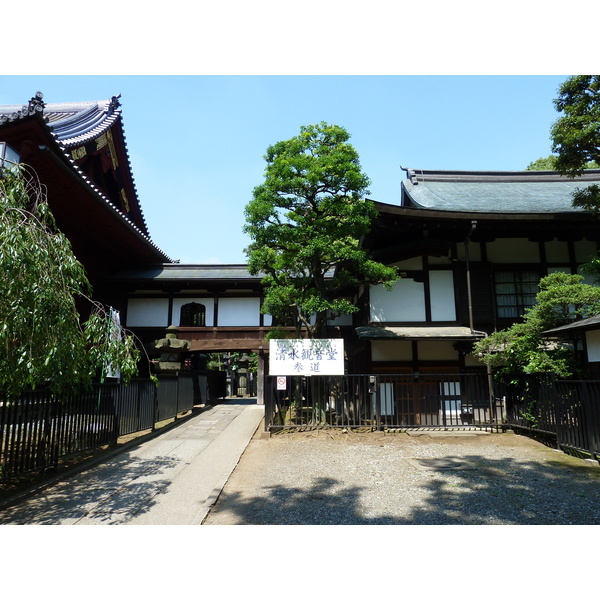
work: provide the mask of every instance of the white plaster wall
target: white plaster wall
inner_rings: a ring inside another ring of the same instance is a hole
[[[597,256],[597,247],[596,243],[591,241],[585,240],[582,240],[574,242],[574,246],[575,256],[577,262],[582,263],[589,262],[592,258]]]
[[[454,349],[452,341],[418,341],[418,357],[419,361],[455,360],[458,360],[459,356],[458,351]]]
[[[352,326],[352,315],[348,314],[344,314],[337,317],[333,319],[328,319],[327,324],[334,326]]]
[[[219,299],[218,310],[218,326],[260,326],[260,298],[223,298]]]
[[[539,247],[537,242],[532,242],[525,238],[500,238],[486,244],[487,257],[490,262],[497,263],[535,263],[540,261]]]
[[[388,266],[396,266],[400,271],[407,270],[412,270],[419,271],[423,269],[423,260],[421,256],[417,256],[415,257],[393,263]]]
[[[389,292],[382,286],[370,286],[370,318],[372,322],[420,322],[425,321],[424,284],[410,279],[399,279]]]
[[[562,263],[568,263],[570,262],[569,258],[568,243],[563,241],[555,240],[545,242],[546,260],[551,263],[553,262]]]
[[[371,360],[375,362],[394,361],[408,361],[412,360],[412,343],[409,341],[397,341],[373,340],[371,343]]]
[[[448,270],[434,270],[429,272],[430,282],[430,291],[431,313],[432,321],[456,321],[456,314],[454,290],[454,280],[452,271]]]
[[[128,301],[126,324],[127,327],[166,327],[170,325],[168,312],[169,304],[169,300],[165,298],[130,298]]]
[[[465,356],[465,366],[468,367],[481,367],[486,365],[477,357],[477,356],[469,354]]]
[[[595,330],[586,332],[586,338],[588,361],[591,362],[596,362],[600,361],[600,330]]]

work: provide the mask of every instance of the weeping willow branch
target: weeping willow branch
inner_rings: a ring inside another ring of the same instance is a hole
[[[133,337],[116,323],[109,324],[110,311],[98,303],[90,300],[91,287],[83,266],[75,257],[69,240],[59,231],[47,202],[46,191],[33,171],[24,166],[0,175],[0,395],[14,396],[26,389],[34,389],[42,385],[49,385],[55,394],[60,395],[90,382],[106,366],[118,370],[126,382],[136,372],[140,354]],[[83,323],[77,308],[76,299],[83,299],[92,303],[91,316]]]

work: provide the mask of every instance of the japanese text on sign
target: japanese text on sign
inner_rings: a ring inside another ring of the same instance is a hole
[[[344,354],[343,339],[317,339],[313,340],[297,339],[279,339],[270,341],[269,375],[283,375],[344,375]]]

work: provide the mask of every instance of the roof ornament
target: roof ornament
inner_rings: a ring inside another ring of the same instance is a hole
[[[29,114],[33,114],[35,112],[42,112],[46,105],[43,101],[43,92],[37,91],[34,97],[32,97],[28,104],[27,111]]]
[[[109,114],[113,112],[118,108],[121,106],[120,100],[121,94],[112,97],[109,104],[108,108],[108,112]]]

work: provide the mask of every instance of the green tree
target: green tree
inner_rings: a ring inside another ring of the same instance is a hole
[[[529,164],[526,168],[526,170],[543,171],[556,171],[556,158],[554,155],[550,155],[546,158],[541,157],[534,161]]]
[[[544,158],[539,158],[535,161],[531,162],[526,168],[526,170],[545,171],[557,171],[557,157],[554,155],[550,155]],[[591,169],[597,169],[599,168],[598,164],[594,161],[588,161],[583,167],[584,170]]]
[[[575,368],[573,349],[541,337],[544,331],[567,324],[577,319],[585,318],[600,313],[600,287],[584,284],[582,276],[555,272],[541,279],[535,305],[528,310],[522,322],[517,323],[506,329],[494,333],[475,344],[475,353],[480,355],[485,363],[508,375],[521,373],[548,372],[553,371],[563,378],[572,375]]]
[[[24,390],[48,384],[57,396],[89,381],[104,368],[118,369],[126,382],[136,371],[140,354],[131,337],[122,335],[123,331],[110,318],[109,312],[101,305],[89,300],[90,286],[83,267],[76,259],[67,238],[58,230],[40,185],[32,172],[22,167],[0,173],[0,349],[0,396],[16,396]],[[89,301],[90,317],[82,323],[76,302]]]
[[[563,115],[551,127],[552,150],[556,155],[555,170],[572,178],[580,176],[586,168],[597,168],[600,161],[600,76],[584,75],[569,77],[558,89],[559,96],[554,101],[556,110]],[[573,196],[573,205],[595,213],[600,212],[600,186],[593,184],[586,187],[577,189]]]
[[[296,336],[300,337],[303,326],[310,338],[324,337],[326,331],[327,319],[359,310],[346,295],[362,284],[383,284],[390,287],[397,278],[396,270],[373,260],[361,246],[361,238],[368,232],[377,213],[372,203],[364,200],[370,181],[361,169],[357,152],[348,142],[350,136],[344,128],[322,122],[316,125],[301,127],[299,136],[271,145],[266,152],[265,182],[253,189],[253,199],[245,206],[246,223],[244,230],[253,240],[246,250],[250,273],[264,273],[265,297],[263,312],[272,315],[278,324],[296,327]]]

